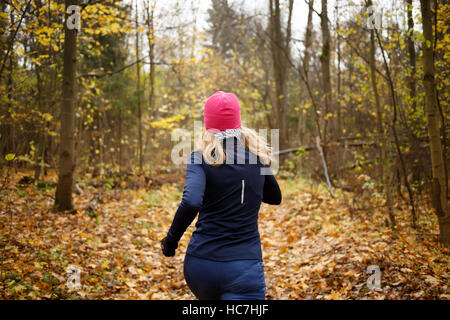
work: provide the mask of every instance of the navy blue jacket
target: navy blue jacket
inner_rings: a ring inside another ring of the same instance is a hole
[[[182,199],[171,226],[167,235],[167,240],[173,244],[177,244],[185,231],[199,213],[196,229],[193,233],[186,254],[206,259],[218,261],[227,261],[245,259],[255,259],[262,260],[261,245],[257,221],[261,202],[272,204],[281,204],[281,192],[277,182],[273,175],[261,175],[261,168],[266,167],[257,159],[257,164],[252,164],[248,157],[253,156],[245,147],[245,152],[237,152],[237,146],[240,142],[235,138],[227,138],[235,141],[229,145],[234,146],[234,152],[226,149],[227,156],[234,159],[234,164],[224,164],[215,168],[204,161],[200,152],[193,152],[187,166],[186,181]]]

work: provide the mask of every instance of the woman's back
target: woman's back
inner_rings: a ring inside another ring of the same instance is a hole
[[[196,171],[203,170],[205,183],[202,205],[199,209],[199,216],[195,231],[192,236],[187,253],[199,257],[220,261],[227,261],[241,259],[261,259],[261,249],[257,222],[259,209],[262,201],[265,176],[261,174],[262,164],[258,161],[252,161],[252,154],[245,148],[240,148],[240,143],[237,138],[231,137],[232,141],[228,141],[228,146],[224,148],[226,153],[229,157],[227,163],[217,167],[208,164],[202,159],[201,164],[189,164],[189,166],[197,166]],[[200,152],[191,155],[191,162],[199,162]],[[197,197],[202,196],[197,192],[193,191]],[[201,178],[201,173],[196,175]]]

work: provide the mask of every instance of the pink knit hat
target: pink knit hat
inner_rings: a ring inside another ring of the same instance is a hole
[[[241,128],[240,104],[237,97],[232,93],[227,93],[220,90],[208,98],[204,107],[204,114],[205,130],[213,130],[224,131],[228,129],[237,129]]]

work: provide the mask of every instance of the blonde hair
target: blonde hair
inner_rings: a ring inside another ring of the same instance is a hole
[[[274,160],[273,159],[271,154],[272,150],[265,138],[257,134],[255,130],[245,127],[240,128],[241,134],[241,141],[250,152],[257,156],[264,165],[270,166]],[[204,130],[202,134],[201,144],[199,147],[206,162],[211,165],[217,167],[224,164],[226,157],[221,140],[216,137],[213,132]]]

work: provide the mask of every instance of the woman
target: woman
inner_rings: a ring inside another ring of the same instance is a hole
[[[204,108],[204,116],[205,130],[202,137],[201,152],[193,152],[187,167],[186,182],[181,202],[166,237],[161,242],[162,253],[167,256],[174,256],[180,238],[199,212],[199,218],[187,249],[184,265],[184,273],[187,284],[198,299],[226,300],[239,299],[265,300],[265,285],[260,238],[257,222],[259,209],[262,201],[269,204],[281,204],[281,194],[278,184],[268,168],[271,162],[270,149],[265,141],[258,137],[256,132],[241,126],[240,103],[234,94],[219,91],[207,99]]]

